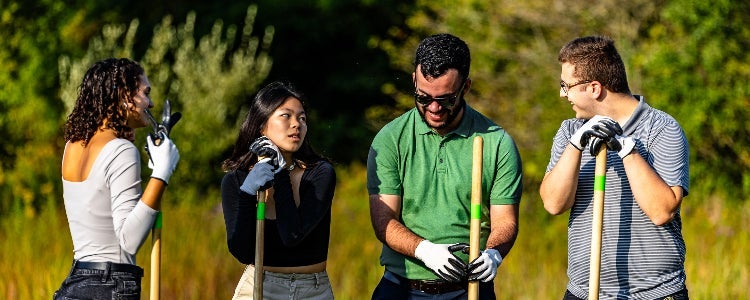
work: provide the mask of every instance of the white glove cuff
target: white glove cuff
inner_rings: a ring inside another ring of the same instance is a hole
[[[631,154],[635,146],[635,140],[631,137],[626,137],[619,140],[622,148],[621,149],[618,153],[618,156],[622,159],[623,159],[630,154]]]
[[[488,249],[484,251],[486,252],[489,258],[491,259],[495,262],[496,266],[499,266],[501,263],[503,259],[498,250],[494,249]]]
[[[423,260],[424,254],[427,254],[423,252],[430,251],[427,249],[431,249],[434,244],[428,240],[425,239],[419,243],[415,250],[415,257],[421,260]]]
[[[154,170],[151,175],[152,178],[156,178],[161,180],[164,181],[165,184],[168,184],[169,178],[170,180],[171,174],[173,172],[170,172],[166,170]]]
[[[577,143],[573,142],[572,138],[569,143],[575,148],[580,151],[584,151],[583,150]],[[579,138],[578,138],[579,140],[581,139]]]

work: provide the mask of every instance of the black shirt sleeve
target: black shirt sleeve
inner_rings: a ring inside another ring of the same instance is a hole
[[[250,264],[254,262],[254,256],[256,221],[254,217],[257,203],[257,198],[240,190],[241,183],[247,175],[247,172],[239,171],[233,171],[226,174],[222,180],[221,189],[222,205],[227,236],[227,242],[230,253],[243,264]]]
[[[301,179],[299,191],[300,199],[300,205],[296,206],[293,196],[289,173],[285,170],[278,173],[275,177],[274,192],[277,214],[277,224],[280,236],[284,244],[288,246],[294,246],[298,244],[314,230],[322,220],[329,216],[333,199],[336,181],[335,170],[329,162],[321,161],[310,169],[306,169]]]

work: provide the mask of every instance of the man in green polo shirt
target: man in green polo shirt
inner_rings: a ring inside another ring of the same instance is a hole
[[[468,76],[470,67],[470,53],[465,41],[448,34],[437,34],[424,39],[417,48],[413,74],[415,107],[384,126],[373,140],[368,157],[367,182],[372,223],[377,237],[383,244],[380,263],[385,266],[385,274],[373,293],[372,299],[450,299],[466,297],[467,281],[480,280],[480,299],[495,299],[493,280],[500,264],[513,245],[518,232],[518,208],[522,191],[522,176],[521,161],[513,139],[498,125],[469,106],[463,97],[469,90],[472,83]],[[476,135],[484,138],[483,156],[480,257],[468,264],[466,254],[460,252],[469,241],[472,156],[473,139]]]

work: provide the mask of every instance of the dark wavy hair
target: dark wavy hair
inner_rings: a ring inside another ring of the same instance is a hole
[[[574,39],[563,46],[559,52],[558,61],[561,63],[571,63],[574,67],[573,75],[577,77],[581,80],[598,81],[609,90],[616,93],[630,94],[625,67],[623,62],[615,46],[615,42],[611,38],[603,36],[588,36]]]
[[[421,72],[424,77],[438,78],[450,69],[456,69],[463,80],[468,78],[471,60],[469,48],[465,42],[458,37],[445,33],[430,36],[421,41],[416,51],[414,63],[415,71],[417,66],[421,65]]]
[[[245,170],[249,170],[258,160],[257,156],[249,151],[250,144],[261,136],[261,132],[272,113],[286,101],[290,97],[298,99],[302,104],[304,109],[306,100],[304,95],[295,88],[291,83],[279,81],[275,81],[267,85],[258,91],[250,104],[250,108],[244,121],[240,128],[237,140],[231,156],[223,162],[222,167],[223,171]],[[294,163],[310,166],[322,160],[329,160],[316,152],[309,143],[307,137],[303,141],[299,150],[292,154]]]
[[[137,93],[141,81],[140,76],[145,74],[143,67],[136,62],[126,58],[109,58],[95,63],[89,68],[83,78],[74,107],[66,122],[64,135],[66,142],[75,142],[82,141],[85,147],[97,130],[103,126],[107,129],[113,129],[118,137],[123,138],[132,133],[132,129],[127,124],[128,109],[126,103],[135,104],[133,98]],[[134,104],[129,108],[132,113],[136,113]]]

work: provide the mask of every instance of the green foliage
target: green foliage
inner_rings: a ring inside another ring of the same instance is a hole
[[[562,120],[574,116],[566,101],[561,101],[558,94],[560,66],[557,61],[558,50],[568,41],[580,35],[605,34],[615,38],[626,59],[643,23],[657,11],[657,5],[647,0],[625,2],[612,0],[594,2],[524,1],[439,0],[435,1],[417,1],[417,7],[407,19],[404,27],[393,27],[388,39],[372,39],[378,46],[389,54],[395,67],[408,72],[413,72],[412,60],[419,41],[429,35],[442,32],[454,34],[467,42],[472,54],[470,77],[473,82],[471,90],[466,97],[468,104],[490,117],[511,133],[517,143],[523,159],[525,177],[531,180],[530,190],[543,177],[549,157],[551,141]],[[398,99],[396,110],[381,106],[372,107],[368,112],[372,127],[379,128],[396,114],[414,106],[411,90],[399,91],[392,85],[386,85],[383,89]],[[409,84],[411,78],[401,78]]]
[[[99,7],[108,5],[109,1],[99,0],[76,1],[81,6],[73,9],[64,2],[53,0],[27,1],[0,1],[0,91],[0,134],[3,138],[0,148],[0,215],[23,212],[27,217],[33,217],[44,202],[59,199],[62,193],[59,168],[63,144],[61,126],[64,121],[64,107],[58,95],[58,56],[79,54],[79,42],[90,35],[99,22],[111,21],[112,15],[105,13],[97,14]]]
[[[54,77],[46,75],[53,74],[55,58],[50,54],[62,49],[57,33],[58,24],[63,24],[67,13],[64,9],[64,4],[58,1],[47,0],[28,5],[15,1],[4,1],[0,8],[0,85],[0,134],[3,138],[0,149],[0,216],[8,211],[21,212],[33,217],[39,205],[39,199],[53,199],[61,192],[53,182],[59,182],[59,144],[55,142],[59,131],[58,116],[62,108],[50,92],[55,90],[56,84]]]
[[[747,18],[750,13],[750,3],[743,1],[720,0],[711,2],[688,0],[674,0],[660,13],[660,22],[649,28],[647,38],[643,44],[638,63],[643,74],[647,100],[670,113],[682,124],[691,146],[691,175],[694,186],[701,191],[721,194],[729,198],[739,199],[750,192],[750,173],[746,172],[750,165],[750,151],[747,146],[750,139],[750,89],[748,85],[750,81],[750,33]]]
[[[272,63],[267,51],[274,34],[273,27],[267,27],[262,38],[251,36],[256,12],[256,6],[249,6],[244,28],[240,30],[231,25],[225,30],[222,21],[217,21],[209,34],[196,40],[195,31],[196,13],[189,13],[185,24],[178,26],[173,25],[171,16],[165,17],[160,25],[156,26],[150,46],[141,59],[133,58],[141,62],[152,85],[151,97],[155,103],[154,114],[158,116],[165,99],[171,99],[173,111],[181,112],[183,117],[171,134],[181,153],[181,160],[171,184],[181,187],[181,192],[203,194],[207,189],[217,189],[217,178],[221,178],[220,163],[235,141],[240,120],[244,115],[244,100],[267,76]],[[134,38],[139,24],[138,20],[133,20],[127,29],[122,25],[108,25],[104,27],[101,37],[94,38],[87,53],[79,59],[72,59],[66,56],[60,58],[61,93],[69,113],[76,98],[76,88],[88,67],[95,61],[109,57],[133,57]],[[145,129],[137,133],[136,143],[145,144]],[[144,167],[144,175],[148,176],[150,170]],[[234,45],[234,40],[239,40],[241,45]]]

